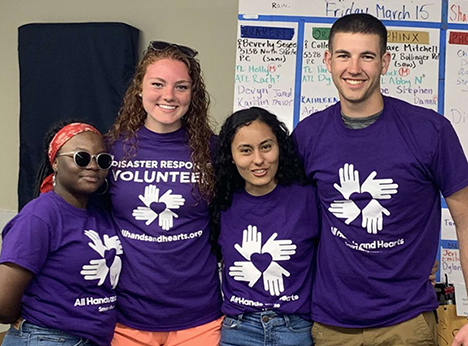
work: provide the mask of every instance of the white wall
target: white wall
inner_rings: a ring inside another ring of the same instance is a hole
[[[212,97],[211,115],[220,123],[232,110],[234,83],[236,29],[238,6],[237,0],[93,0],[0,0],[0,65],[1,69],[0,88],[0,149],[0,211],[15,211],[17,207],[17,185],[19,158],[19,78],[17,48],[17,28],[23,24],[45,22],[99,22],[106,21],[123,22],[140,29],[140,44],[143,48],[151,40],[166,40],[190,46],[199,51],[199,58],[203,69],[208,90]]]

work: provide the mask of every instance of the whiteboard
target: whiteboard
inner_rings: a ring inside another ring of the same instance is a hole
[[[326,0],[322,1],[286,0],[279,1],[257,0],[240,0],[239,5],[239,13],[248,16],[265,15],[288,16],[298,16],[305,17],[310,16],[338,18],[351,13],[369,13],[381,19],[392,20],[422,21],[433,20],[438,21],[441,17],[441,9],[440,0],[430,3],[426,0],[411,0],[407,1],[395,0],[379,0],[375,1],[363,0]]]
[[[468,153],[468,102],[463,102],[468,97],[468,0],[431,1],[419,0],[402,1],[398,0],[326,0],[322,1],[300,0],[273,1],[269,0],[239,0],[239,13],[237,43],[234,110],[244,109],[253,106],[263,107],[275,114],[292,130],[300,120],[337,102],[338,95],[323,60],[325,51],[328,47],[329,28],[337,18],[350,13],[370,13],[383,21],[388,30],[388,50],[391,55],[391,62],[387,73],[381,77],[381,93],[399,98],[413,104],[435,110],[447,117],[452,123],[459,137],[465,152]]]
[[[404,2],[397,0],[326,0],[321,2],[306,0],[286,0],[282,1],[260,0],[252,1],[240,0],[237,43],[234,110],[244,109],[253,106],[263,107],[275,114],[292,130],[300,120],[337,102],[338,94],[323,60],[325,51],[328,47],[328,37],[329,29],[335,20],[345,14],[363,12],[372,14],[383,20],[388,30],[388,49],[392,58],[388,72],[380,78],[382,94],[400,98],[413,104],[432,109],[441,113],[445,112],[445,70],[452,68],[451,64],[445,65],[446,31],[441,14],[452,14],[454,24],[468,19],[466,0],[453,0],[449,3],[441,0],[432,3],[422,0],[411,0]]]
[[[468,21],[468,2],[465,0],[449,0],[448,9],[448,22],[451,23],[467,23]]]
[[[467,118],[468,107],[468,31],[455,30],[449,30],[447,37],[447,56],[451,58],[446,60],[446,90],[450,92],[446,92],[444,114],[451,122],[457,132],[465,152],[468,153],[468,116]]]
[[[255,106],[267,109],[278,116],[290,129],[293,125],[293,111],[295,92],[295,81],[297,38],[297,23],[285,23],[279,24],[267,22],[257,22],[252,26],[250,22],[239,21],[237,46],[234,104],[235,110],[248,108]],[[263,32],[241,35],[240,30],[249,30],[251,26],[259,29]],[[287,40],[274,38],[280,35],[287,35],[292,33],[292,37]],[[246,36],[257,36],[259,35],[271,37],[267,39],[250,38]]]

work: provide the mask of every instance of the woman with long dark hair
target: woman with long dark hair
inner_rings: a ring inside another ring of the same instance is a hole
[[[224,265],[222,285],[224,296],[222,311],[226,315],[222,327],[221,346],[296,345],[312,345],[310,313],[310,298],[318,231],[318,213],[314,187],[304,186],[305,176],[301,165],[298,160],[286,126],[278,120],[276,116],[261,108],[253,107],[236,112],[226,119],[220,133],[220,146],[216,163],[217,195],[215,202],[215,220],[218,224],[220,249]]]

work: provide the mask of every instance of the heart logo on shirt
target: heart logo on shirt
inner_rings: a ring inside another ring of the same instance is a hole
[[[167,207],[165,203],[161,202],[152,202],[150,206],[150,207],[155,213],[159,214],[164,211]]]
[[[251,261],[254,265],[260,272],[264,272],[269,266],[272,261],[272,256],[268,253],[258,254],[260,253],[255,253],[253,254],[252,254],[250,259]]]
[[[361,211],[367,206],[372,199],[372,197],[368,192],[364,192],[362,193],[355,193],[351,194],[350,199],[351,200],[356,204]]]
[[[104,254],[104,259],[105,257],[107,267],[110,268],[112,264],[113,263],[116,256],[116,249],[112,248],[107,250],[106,250]]]

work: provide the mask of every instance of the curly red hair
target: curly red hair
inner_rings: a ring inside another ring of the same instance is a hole
[[[156,61],[163,59],[171,59],[183,62],[187,67],[192,81],[191,102],[187,113],[181,118],[183,126],[187,129],[189,136],[189,146],[191,150],[191,159],[194,165],[194,173],[199,174],[198,188],[203,198],[209,201],[213,197],[215,180],[213,168],[211,164],[210,143],[213,132],[210,125],[212,121],[208,114],[210,99],[205,86],[199,61],[186,55],[175,47],[171,46],[161,51],[152,49],[151,46],[145,51],[142,59],[136,68],[136,71],[123,99],[123,104],[115,122],[106,136],[109,146],[118,139],[123,137],[125,157],[134,157],[138,149],[138,143],[135,136],[136,132],[144,125],[147,115],[140,96],[142,89],[142,84],[147,68]]]

